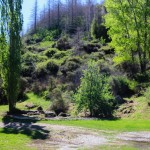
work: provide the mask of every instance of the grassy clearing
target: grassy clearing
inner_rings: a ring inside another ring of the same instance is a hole
[[[136,120],[126,119],[122,119],[120,120],[69,120],[71,121],[67,120],[63,121],[58,120],[48,121],[44,121],[45,123],[61,125],[75,126],[79,127],[83,127],[93,129],[100,130],[104,130],[121,131],[150,131],[150,120]]]
[[[136,119],[140,118],[145,119],[149,119],[150,121],[150,107],[148,106],[147,99],[144,97],[137,97],[139,98],[134,98],[134,101],[138,104],[136,105],[135,106],[135,112],[129,117],[132,118]]]
[[[4,113],[4,112],[8,111],[8,105],[4,105],[0,106],[0,119],[1,117]]]
[[[27,104],[33,104],[37,106],[41,106],[44,110],[48,109],[50,105],[50,101],[47,101],[41,97],[38,96],[33,93],[28,93],[27,96],[28,97],[25,101],[21,102],[18,102],[16,106],[17,108],[22,110],[26,110],[28,109],[24,106]],[[2,119],[2,115],[6,112],[8,111],[8,105],[4,105],[0,106],[0,120]]]
[[[41,106],[44,110],[48,109],[50,105],[50,101],[47,101],[43,98],[34,94],[35,93],[28,93],[27,95],[28,99],[26,101],[19,103],[17,103],[17,108],[24,109],[25,105],[30,103],[34,104],[38,106]]]
[[[150,120],[150,106],[148,106],[148,99],[145,98],[147,97],[142,96],[140,97],[136,97],[126,98],[127,101],[133,101],[133,103],[125,103],[120,106],[118,110],[116,110],[114,114],[116,115],[114,116],[120,116],[122,118],[126,119],[130,119],[130,120],[132,119],[137,120],[135,119],[140,120],[138,119],[145,120]],[[131,113],[127,113],[129,112],[131,111]]]
[[[150,108],[146,108],[148,107],[144,99],[144,97],[141,97],[134,100],[139,104],[137,105],[135,105],[135,110],[136,110],[130,117],[126,119],[112,120],[60,120],[44,121],[40,121],[43,122],[51,124],[65,125],[72,126],[82,127],[99,130],[104,130],[123,131],[150,131],[150,123],[149,114],[150,114],[149,110]],[[33,104],[37,105],[42,106],[44,110],[48,109],[50,105],[50,101],[47,101],[40,97],[32,93],[29,93],[27,94],[28,98],[27,100],[23,102],[17,103],[17,108],[21,109],[25,109],[25,105],[30,103]],[[0,106],[0,116],[2,116],[2,114],[8,110],[8,106]],[[3,118],[1,117],[0,117],[1,120]],[[144,119],[141,119],[142,118]]]
[[[3,133],[3,129],[0,129],[0,149],[3,150],[26,150],[30,149],[31,150],[36,150],[30,146],[30,148],[28,144],[31,143],[31,139],[25,135],[21,134],[5,133]]]
[[[117,132],[132,131],[150,131],[150,120],[148,120],[148,109],[146,104],[144,100],[141,102],[142,98],[138,98],[134,100],[139,104],[135,106],[136,108],[136,112],[131,116],[127,119],[113,120],[65,120],[43,121],[39,121],[39,122],[43,123],[62,125],[71,126],[82,127],[91,129],[96,130],[115,131],[115,133]],[[34,149],[30,144],[32,143],[35,138],[36,135],[37,139],[42,137],[42,132],[46,133],[48,131],[44,131],[42,128],[37,130],[38,129],[32,130],[27,132],[26,130],[20,130],[19,132],[13,131],[7,131],[9,132],[4,131],[4,127],[3,129],[0,129],[0,149],[3,150],[9,150],[7,149],[16,150],[26,150],[31,149],[29,150],[34,150]],[[32,93],[27,93],[28,98],[27,100],[23,102],[17,103],[17,108],[24,109],[25,109],[25,105],[31,103],[33,104],[42,106],[45,110],[49,107],[50,103],[49,101],[45,101],[44,99]],[[100,150],[98,149],[105,150],[135,150],[137,149],[133,147],[128,145],[101,145],[103,146],[93,148],[93,150]],[[8,106],[0,106],[0,116],[5,112],[8,110]],[[145,119],[140,120],[137,118],[141,118],[142,117]],[[79,149],[81,150],[85,150],[84,147],[83,149]],[[21,123],[24,121],[18,121]],[[0,122],[1,120],[3,118],[0,118]],[[145,112],[144,110],[145,107]]]

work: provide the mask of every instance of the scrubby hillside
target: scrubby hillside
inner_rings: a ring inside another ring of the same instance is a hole
[[[129,102],[123,99],[126,97],[131,97],[133,96],[138,97],[143,94],[146,89],[148,82],[148,76],[146,82],[144,77],[144,84],[141,80],[144,76],[135,73],[136,69],[132,64],[123,63],[122,65],[115,65],[113,61],[115,54],[113,49],[106,43],[101,42],[98,40],[89,41],[81,39],[77,39],[75,35],[74,37],[68,35],[62,36],[59,39],[50,41],[45,38],[41,39],[36,34],[34,35],[25,37],[23,40],[24,45],[22,52],[22,72],[21,70],[22,77],[21,96],[23,96],[23,93],[32,92],[37,95],[43,98],[47,101],[50,101],[52,105],[47,107],[60,112],[64,112],[68,111],[72,114],[69,110],[73,111],[74,105],[73,107],[74,100],[72,95],[75,93],[80,84],[80,79],[83,74],[83,70],[87,69],[87,63],[90,59],[97,61],[101,73],[107,75],[109,79],[109,83],[111,86],[112,92],[115,98],[115,110],[117,110],[116,115],[120,117],[127,117],[132,116],[133,118],[138,116],[144,117],[139,111],[149,112],[149,108],[146,101],[145,103],[141,98],[131,98],[134,102]],[[135,111],[137,113],[134,115]]]
[[[127,30],[127,25],[117,18],[118,21],[111,19],[117,14],[110,10],[109,9],[109,2],[105,6],[97,4],[93,4],[93,14],[90,19],[89,23],[85,16],[86,13],[76,15],[74,19],[72,19],[71,26],[66,26],[67,21],[63,19],[63,15],[59,19],[48,27],[43,24],[40,24],[42,20],[47,19],[41,17],[37,27],[34,29],[31,27],[27,34],[22,37],[21,64],[21,76],[18,101],[25,101],[24,104],[29,109],[40,107],[44,108],[44,110],[52,110],[58,115],[62,112],[68,113],[71,115],[102,117],[113,117],[149,118],[150,106],[150,83],[150,71],[149,54],[147,42],[143,43],[145,39],[138,43],[134,39],[138,38],[133,34],[130,39],[129,33],[135,32],[133,28],[129,29],[130,32],[124,31],[124,25]],[[7,104],[6,88],[4,84],[5,83],[3,77],[0,77],[0,104]],[[140,32],[144,32],[148,37],[147,29],[145,32],[142,28]],[[84,19],[78,19],[77,15],[84,17]],[[38,96],[38,105],[34,98]],[[110,11],[111,16],[107,13],[106,8]],[[117,29],[115,23],[120,22]],[[83,5],[80,9],[84,9],[86,5]],[[39,99],[41,99],[42,103],[39,103]],[[82,21],[78,24],[78,20]],[[3,66],[7,65],[3,62]],[[6,72],[4,68],[2,72]],[[113,5],[115,10],[116,5]],[[58,10],[54,8],[55,12]],[[63,10],[66,15],[68,14]],[[18,89],[16,94],[18,95]],[[117,6],[119,7],[119,2]]]

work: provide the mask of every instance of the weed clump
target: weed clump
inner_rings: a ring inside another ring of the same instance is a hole
[[[110,83],[112,88],[112,90],[114,94],[115,95],[119,95],[123,97],[132,95],[133,93],[134,95],[134,91],[136,87],[137,83],[134,81],[129,80],[127,77],[123,76],[119,76],[115,77],[112,77],[112,79]]]

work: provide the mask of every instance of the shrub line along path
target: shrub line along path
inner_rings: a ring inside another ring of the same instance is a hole
[[[94,149],[101,146],[110,145],[116,145],[120,146],[121,145],[134,146],[134,148],[141,149],[150,150],[150,132],[124,132],[108,131],[102,130],[104,131],[98,130],[93,130],[80,127],[76,127],[60,125],[54,125],[43,123],[33,123],[33,124],[13,122],[14,123],[9,123],[4,125],[3,123],[0,123],[0,128],[13,128],[20,129],[22,125],[24,129],[25,128],[27,127],[32,130],[33,126],[37,128],[38,126],[37,131],[39,127],[45,130],[49,131],[47,138],[45,140],[41,139],[34,139],[28,146],[36,148],[40,150],[42,149],[45,150],[50,149],[69,150],[73,150],[81,148]]]

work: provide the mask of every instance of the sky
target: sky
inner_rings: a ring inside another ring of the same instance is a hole
[[[24,22],[23,28],[24,30],[25,33],[30,25],[31,20],[32,22],[31,13],[35,3],[35,0],[23,0],[23,5],[22,10]],[[47,0],[38,0],[38,8],[40,12],[40,8],[41,9],[45,7],[43,6],[47,4]],[[97,0],[97,2],[100,2],[104,0],[102,0]]]
[[[32,10],[34,6],[35,0],[24,0],[23,3],[22,10],[24,22],[23,28],[25,31],[25,33],[28,28],[30,24],[30,21],[32,21],[31,14]],[[46,3],[48,1],[46,0],[38,0],[38,5],[39,9],[42,9]]]

